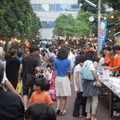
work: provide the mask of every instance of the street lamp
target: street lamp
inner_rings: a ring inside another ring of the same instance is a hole
[[[97,53],[99,57],[100,49],[100,43],[99,45],[100,41],[100,27],[101,13],[101,0],[98,0],[98,46]],[[96,8],[97,6],[93,3],[88,0],[85,0],[88,4]]]
[[[94,7],[98,7],[96,5],[88,0],[85,0],[88,4]]]

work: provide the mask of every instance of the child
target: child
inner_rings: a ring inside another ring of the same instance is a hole
[[[26,119],[24,120],[56,120],[56,115],[54,110],[52,106],[44,104],[45,103],[38,103],[36,104],[35,104],[29,107],[25,113],[25,117]]]
[[[50,89],[49,93],[52,100],[55,101],[56,101],[57,97],[56,98],[56,93],[54,91],[55,87],[54,89],[53,80],[53,66],[51,66],[50,73],[47,77],[46,80],[50,82]]]
[[[104,56],[105,56],[103,52],[100,52],[100,56],[99,65],[103,65],[104,63],[104,59],[105,61]]]
[[[38,103],[42,103],[50,105],[52,105],[53,102],[50,97],[48,93],[44,91],[48,91],[50,87],[50,85],[47,81],[46,82],[44,78],[37,78],[35,82],[34,89],[35,91],[32,95],[29,101],[33,104]]]
[[[109,64],[108,63],[104,63],[103,66],[103,77],[107,78],[111,76],[112,74],[112,73],[109,69]]]
[[[48,61],[48,63],[45,70],[44,69],[44,74],[46,78],[50,73],[51,66],[53,66],[53,59],[51,58],[49,59],[48,59],[47,63]]]

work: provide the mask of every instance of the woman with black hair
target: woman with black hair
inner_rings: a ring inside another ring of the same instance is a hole
[[[7,77],[14,87],[16,89],[18,81],[18,77],[20,65],[20,60],[16,58],[16,55],[17,53],[15,49],[11,49],[10,53],[10,57],[7,59],[6,64],[6,73]]]
[[[94,52],[90,51],[87,51],[85,55],[85,61],[83,65],[83,67],[87,67],[86,66],[91,70],[94,77],[94,80],[85,80],[84,78],[83,91],[83,97],[87,97],[86,109],[87,115],[87,119],[85,120],[91,120],[89,119],[94,120],[96,120],[95,116],[97,108],[98,103],[99,87],[101,87],[101,83],[99,79],[98,78],[97,73],[96,73],[93,61],[94,61]],[[91,106],[92,104],[92,112],[90,115]]]
[[[68,75],[67,73],[69,72],[70,73],[71,71],[70,60],[66,59],[68,58],[68,51],[66,49],[62,48],[63,49],[60,49],[58,54],[57,59],[54,60],[54,64],[52,65],[54,65],[53,72],[54,70],[53,75],[53,80],[56,91],[57,101],[57,105],[56,114],[60,114],[62,115],[66,114],[66,112],[65,108],[67,100],[67,96],[71,96],[71,89],[69,80]],[[60,104],[61,98],[62,96],[62,108],[60,108]],[[56,70],[57,72],[57,78],[56,75]],[[56,80],[55,78],[56,76]]]
[[[29,101],[33,104],[38,103],[42,103],[50,105],[52,105],[53,102],[50,97],[48,93],[44,91],[48,91],[50,88],[50,84],[43,78],[37,78],[35,82],[34,88],[35,92],[31,95],[31,97]]]

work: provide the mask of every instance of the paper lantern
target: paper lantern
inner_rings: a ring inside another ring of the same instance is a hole
[[[26,44],[26,48],[29,48],[30,47],[29,43],[27,46]]]

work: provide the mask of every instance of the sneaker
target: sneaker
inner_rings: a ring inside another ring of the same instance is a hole
[[[60,111],[60,107],[57,107],[56,112],[57,115],[59,115],[61,110]]]
[[[66,110],[62,111],[62,109],[60,114],[63,115],[67,114],[66,113]]]

